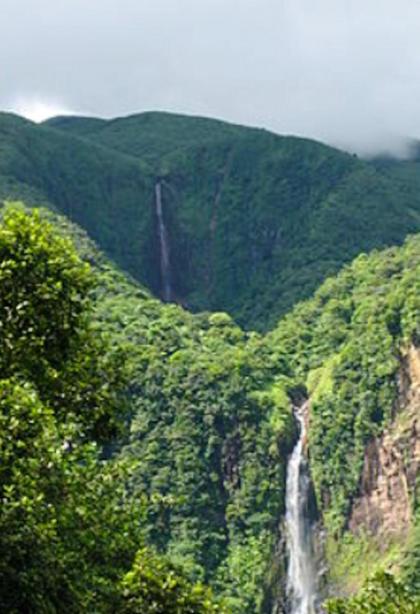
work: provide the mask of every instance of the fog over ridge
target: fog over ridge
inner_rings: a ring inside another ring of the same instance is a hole
[[[420,136],[420,81],[418,77],[420,66],[420,3],[415,0],[371,0],[367,3],[360,0],[243,0],[239,3],[235,0],[134,0],[2,0],[2,13],[7,24],[0,39],[1,64],[0,107],[37,118],[33,110],[38,105],[38,119],[51,108],[51,116],[64,111],[106,117],[115,117],[148,110],[161,110],[213,117],[248,125],[263,127],[278,133],[310,137],[365,155],[381,152],[407,153],[406,140]]]

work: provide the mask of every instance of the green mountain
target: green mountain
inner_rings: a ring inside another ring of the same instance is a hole
[[[59,611],[61,585],[69,611],[176,612],[287,612],[286,472],[299,433],[293,411],[305,411],[307,435],[303,448],[313,486],[305,513],[312,524],[317,565],[325,571],[319,581],[319,598],[363,592],[351,602],[331,602],[331,612],[347,612],[378,592],[398,604],[400,612],[414,612],[420,590],[418,477],[418,414],[420,406],[420,235],[405,238],[419,229],[417,159],[364,161],[317,143],[203,119],[150,113],[112,121],[83,118],[56,118],[41,126],[4,113],[0,118],[0,196],[46,205],[39,222],[19,213],[13,233],[37,223],[40,229],[22,236],[40,238],[35,254],[54,252],[32,275],[32,248],[15,250],[16,265],[1,251],[0,302],[8,328],[0,327],[3,356],[0,366],[0,418],[5,425],[5,467],[0,484],[10,499],[0,525],[5,528],[3,553],[17,543],[12,590],[35,600],[16,607],[37,611]],[[18,424],[31,426],[30,411],[45,421],[45,430],[24,432],[25,456],[7,447]],[[78,313],[70,328],[56,307],[69,278],[82,284],[68,301]],[[57,261],[61,237],[70,237],[93,279],[86,287],[68,243],[63,243],[63,257]],[[76,307],[89,286],[90,315]],[[171,305],[161,302],[166,274],[169,278]],[[45,466],[56,467],[56,488],[50,488]],[[53,456],[62,444],[75,457]],[[241,328],[236,322],[261,330],[272,327],[266,335]],[[393,244],[399,246],[362,255],[362,251]],[[0,237],[7,247],[11,230],[1,229]],[[0,558],[0,573],[12,568],[6,558]],[[54,557],[61,561],[47,582]],[[380,575],[383,567],[400,579]],[[0,590],[1,603],[13,610]],[[52,599],[43,603],[47,585]],[[379,572],[370,585],[367,575]],[[202,585],[211,585],[214,599]]]
[[[40,127],[4,113],[0,118],[2,153],[0,161],[0,193],[4,198],[24,195],[27,201],[39,204],[47,202],[82,226],[117,264],[158,295],[164,297],[155,192],[157,182],[161,183],[163,216],[167,235],[172,298],[192,310],[225,310],[245,328],[266,330],[297,301],[310,296],[322,280],[364,250],[401,243],[407,234],[420,229],[420,203],[414,181],[405,181],[390,168],[365,161],[313,141],[273,135],[265,131],[235,126],[212,120],[157,113],[150,113],[108,121],[86,118],[55,118]],[[416,161],[410,174],[415,177]]]

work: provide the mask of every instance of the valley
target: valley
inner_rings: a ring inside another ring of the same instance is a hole
[[[24,431],[22,466],[34,468],[27,481],[20,475],[20,453],[5,445],[0,486],[9,506],[0,519],[4,553],[19,543],[15,558],[0,563],[0,570],[14,569],[9,591],[0,591],[0,610],[58,612],[64,602],[68,612],[223,612],[235,614],[314,614],[326,599],[331,614],[358,613],[357,595],[378,590],[407,614],[415,613],[420,592],[419,422],[420,204],[417,153],[409,160],[365,160],[316,142],[211,120],[158,113],[148,113],[109,121],[93,118],[59,117],[38,125],[9,114],[0,114],[0,196],[2,200],[0,240],[0,314],[9,327],[0,328],[4,357],[0,367],[0,419],[9,442],[18,428],[7,407],[22,404],[41,416],[42,428]],[[74,313],[74,318],[48,326],[49,313]],[[48,466],[54,472],[56,489],[46,477]],[[21,530],[23,517],[30,530],[30,541]],[[33,280],[25,273],[41,263]]]

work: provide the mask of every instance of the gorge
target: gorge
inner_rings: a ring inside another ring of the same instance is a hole
[[[153,611],[243,614],[284,614],[312,614],[325,595],[349,597],[371,587],[368,574],[390,573],[379,577],[379,589],[389,600],[393,589],[408,603],[417,598],[419,571],[418,425],[419,421],[418,371],[420,276],[420,160],[362,160],[317,142],[196,118],[148,113],[110,121],[68,116],[37,125],[9,114],[0,114],[0,195],[1,199],[0,266],[0,397],[2,481],[0,572],[9,579],[0,588],[0,610],[59,612],[64,601],[69,612],[130,613]],[[311,544],[312,523],[318,515],[325,534],[325,574],[318,588],[318,543]],[[310,398],[310,419],[304,417],[308,407],[296,406],[301,398]]]

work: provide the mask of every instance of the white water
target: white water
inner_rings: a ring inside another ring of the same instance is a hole
[[[162,297],[164,301],[169,302],[172,296],[171,283],[170,267],[169,248],[166,229],[163,217],[162,192],[161,183],[157,182],[155,186],[155,197],[156,211],[158,222],[158,229],[160,248],[160,263],[162,286]]]
[[[310,482],[304,455],[305,425],[304,416],[305,406],[295,412],[300,426],[300,436],[288,463],[286,489],[286,514],[287,542],[289,557],[289,562],[287,580],[287,587],[288,595],[291,606],[290,614],[315,614],[316,590],[316,574],[313,561],[313,552],[311,534],[311,524],[308,515],[308,501]]]

